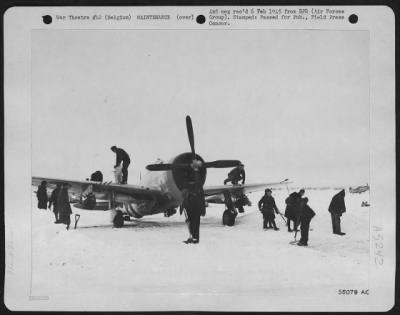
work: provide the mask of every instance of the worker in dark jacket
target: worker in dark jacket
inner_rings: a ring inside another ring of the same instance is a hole
[[[60,184],[57,184],[56,188],[52,191],[50,199],[48,208],[51,209],[52,204],[53,206],[53,210],[55,217],[56,221],[54,222],[57,224],[61,222],[59,222],[59,218],[58,199],[58,195],[61,189],[61,188]]]
[[[297,231],[299,220],[301,204],[300,202],[303,195],[304,195],[305,191],[306,190],[302,189],[298,192],[294,192],[285,200],[286,204],[285,215],[287,219],[288,232]],[[291,221],[293,221],[293,231],[291,228]]]
[[[48,199],[47,190],[47,183],[46,181],[42,181],[36,193],[38,201],[38,208],[46,210],[47,208]]]
[[[117,148],[116,146],[112,146],[111,149],[115,154],[116,152],[116,163],[114,167],[115,168],[119,167],[122,161],[122,184],[127,184],[128,174],[128,168],[130,164],[130,158],[128,154],[121,148]]]
[[[259,209],[263,215],[263,228],[266,229],[268,228],[268,225],[274,228],[274,230],[279,230],[276,225],[275,220],[275,216],[274,211],[278,214],[280,213],[277,207],[274,199],[272,196],[272,192],[270,189],[266,189],[264,195],[260,200],[258,204]]]
[[[345,200],[344,201],[345,195],[345,191],[344,189],[335,195],[334,195],[329,206],[328,210],[331,214],[333,233],[339,235],[344,235],[346,234],[341,231],[340,221],[342,220],[340,218],[342,214],[346,211]]]
[[[57,202],[59,214],[59,222],[67,225],[66,229],[68,230],[70,225],[70,216],[72,213],[71,204],[70,206],[68,191],[68,184],[61,184],[61,186],[60,190],[58,194]]]
[[[315,216],[315,212],[309,207],[308,202],[308,198],[302,198],[300,202],[300,226],[301,236],[300,240],[297,244],[297,245],[302,246],[308,246],[308,238],[309,230],[311,219]]]
[[[224,185],[225,185],[229,182],[231,182],[233,184],[238,184],[239,181],[242,180],[242,184],[245,184],[245,173],[244,166],[245,165],[241,164],[239,166],[233,169],[228,173],[228,177],[224,180]]]
[[[185,208],[186,218],[186,222],[189,228],[190,236],[188,240],[184,241],[184,243],[189,244],[195,244],[199,243],[200,217],[204,210],[205,206],[204,195],[202,187],[197,187],[195,183],[189,183],[189,187],[183,190],[182,194],[184,199],[181,208]]]

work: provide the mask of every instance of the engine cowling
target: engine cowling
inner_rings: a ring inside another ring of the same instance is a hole
[[[194,181],[194,171],[190,168],[173,168],[172,171],[172,176],[175,183],[178,189],[182,191],[184,189],[188,187],[189,182]],[[179,155],[173,160],[172,164],[190,164],[193,159],[192,153],[184,153]],[[206,179],[207,169],[204,167],[200,167],[199,172],[200,180],[202,187],[204,184]],[[196,160],[200,160],[203,165],[204,161],[200,156],[196,154]]]

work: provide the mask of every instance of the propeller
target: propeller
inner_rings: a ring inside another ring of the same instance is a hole
[[[150,171],[166,171],[170,170],[179,169],[191,170],[194,178],[194,182],[197,187],[201,187],[200,170],[203,168],[230,168],[239,166],[242,163],[238,160],[218,160],[210,162],[204,162],[196,156],[195,147],[195,142],[192,121],[190,116],[186,116],[186,127],[189,141],[191,149],[191,153],[192,157],[190,162],[186,163],[158,164],[151,164],[146,166],[146,169]]]

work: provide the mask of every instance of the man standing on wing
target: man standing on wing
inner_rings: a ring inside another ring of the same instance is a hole
[[[130,158],[128,154],[121,148],[117,148],[116,146],[112,146],[110,150],[116,153],[116,163],[114,167],[115,168],[119,167],[122,161],[122,184],[127,184],[128,174],[128,168],[130,164]]]

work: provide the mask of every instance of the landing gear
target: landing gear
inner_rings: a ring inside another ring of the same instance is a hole
[[[222,221],[223,225],[232,226],[234,225],[237,214],[235,210],[234,213],[232,210],[228,209],[226,210],[225,210],[223,214]]]
[[[92,210],[95,208],[96,204],[96,198],[94,194],[92,193],[90,193],[85,196],[82,196],[81,198],[81,202],[85,210],[86,209]]]
[[[113,226],[116,228],[122,228],[124,224],[124,217],[122,211],[118,210],[117,210],[113,220]]]
[[[224,212],[223,214],[222,221],[223,225],[232,226],[234,225],[237,214],[237,211],[235,210],[231,195],[229,192],[225,192],[224,195],[225,204],[227,208]]]

